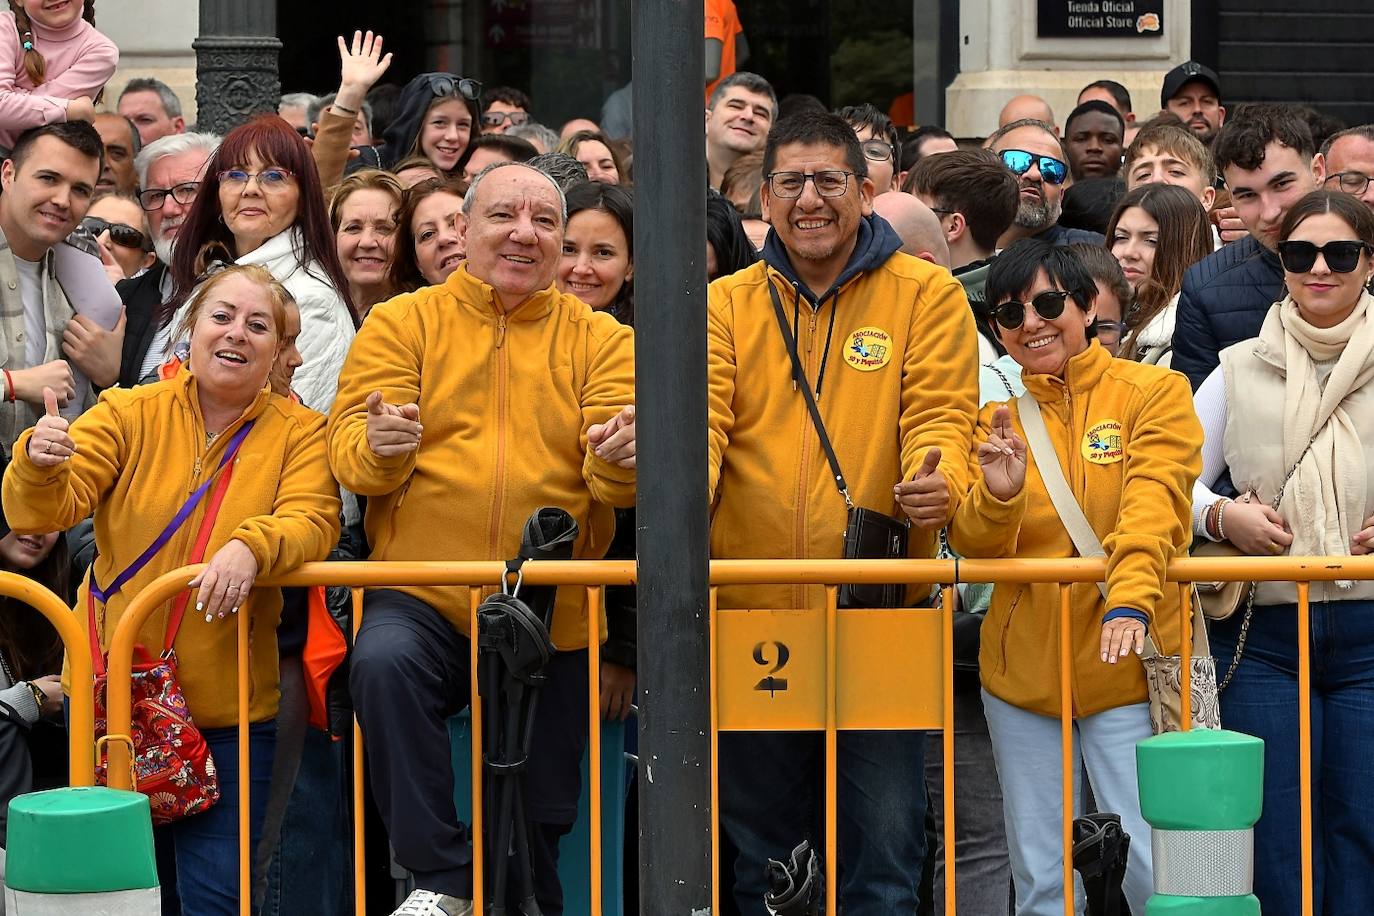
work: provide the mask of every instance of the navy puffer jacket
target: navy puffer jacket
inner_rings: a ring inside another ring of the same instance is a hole
[[[1172,369],[1185,373],[1195,391],[1219,364],[1219,352],[1227,347],[1257,335],[1272,304],[1282,298],[1284,288],[1282,267],[1276,254],[1261,245],[1250,235],[1227,245],[1190,267],[1185,274],[1177,308],[1173,345]]]

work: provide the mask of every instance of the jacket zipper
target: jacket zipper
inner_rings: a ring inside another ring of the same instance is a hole
[[[506,314],[502,312],[498,318],[495,339],[495,355],[497,364],[496,409],[496,461],[495,486],[490,519],[488,556],[495,557],[497,553],[503,506],[505,463],[506,406],[507,398],[508,368],[507,352],[504,348],[507,322]]]
[[[1001,648],[1001,669],[999,673],[1005,675],[1007,670],[1006,646],[1014,612],[1024,594],[1026,586],[1019,587],[1008,608],[1004,625],[1001,630],[1000,642]]]

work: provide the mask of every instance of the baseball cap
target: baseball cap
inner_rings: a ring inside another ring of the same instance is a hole
[[[1215,71],[1195,61],[1189,60],[1169,71],[1164,77],[1161,95],[1161,108],[1167,108],[1168,103],[1181,89],[1187,82],[1200,81],[1210,84],[1220,100],[1221,94],[1218,76]]]

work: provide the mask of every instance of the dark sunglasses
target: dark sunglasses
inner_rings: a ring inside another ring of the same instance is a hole
[[[1064,312],[1066,299],[1070,293],[1060,290],[1048,290],[1035,295],[1029,304],[1044,321],[1052,321],[1060,317]],[[1012,300],[999,304],[994,310],[996,321],[1004,329],[1013,331],[1018,329],[1023,325],[1026,313],[1027,303]]]
[[[93,235],[97,237],[108,230],[113,243],[122,247],[144,251],[151,251],[151,246],[143,232],[126,224],[120,223],[114,223],[95,217],[87,216],[81,222],[81,226]]]
[[[1329,270],[1336,273],[1351,273],[1358,265],[1361,253],[1370,248],[1364,242],[1355,240],[1331,241],[1320,247],[1309,241],[1289,240],[1278,242],[1280,259],[1285,270],[1291,273],[1306,273],[1313,268],[1318,254],[1322,255]]]
[[[459,78],[445,74],[430,74],[428,78],[428,84],[432,92],[439,96],[446,96],[459,95],[471,101],[478,101],[483,85],[477,80],[466,78]]]
[[[1043,180],[1054,185],[1062,184],[1068,177],[1068,168],[1065,162],[1050,156],[1033,154],[1027,151],[1016,149],[1008,149],[1000,152],[1000,157],[1004,165],[1019,177],[1027,173],[1033,165],[1036,165]]]
[[[513,126],[522,126],[530,122],[530,115],[523,111],[489,111],[482,114],[481,119],[483,126],[498,127],[508,121]]]

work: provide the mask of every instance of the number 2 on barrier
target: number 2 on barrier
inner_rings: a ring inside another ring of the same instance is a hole
[[[790,651],[785,643],[776,640],[759,642],[755,645],[753,651],[753,659],[759,666],[769,666],[767,646],[772,645],[776,660],[769,669],[767,675],[756,684],[754,689],[758,691],[767,691],[771,695],[788,689],[788,678],[774,676],[785,667],[790,657]]]

